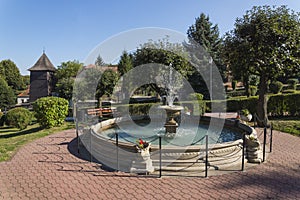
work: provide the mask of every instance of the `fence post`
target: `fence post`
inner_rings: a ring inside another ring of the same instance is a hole
[[[273,128],[271,123],[270,130],[271,128],[270,132],[271,130],[270,135],[270,154],[272,151],[272,147],[273,133]]]
[[[117,171],[119,171],[119,152],[118,143],[119,137],[117,132],[116,135],[116,146],[117,160]]]
[[[266,161],[265,160],[265,152],[266,148],[265,150],[266,142],[267,129],[268,128],[264,127],[264,131],[263,144],[263,161],[262,162]]]
[[[205,157],[206,155],[205,162],[205,177],[208,177],[208,135],[206,135],[206,153]]]
[[[161,141],[161,135],[159,135],[159,178],[161,178],[162,174],[162,156]]]
[[[240,170],[244,171],[244,161],[245,157],[244,159],[245,155],[245,134],[244,132],[243,137],[242,151],[242,169]]]

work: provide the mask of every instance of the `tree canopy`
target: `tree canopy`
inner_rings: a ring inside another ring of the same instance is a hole
[[[11,105],[15,104],[15,97],[14,92],[11,87],[9,87],[6,81],[0,76],[0,109],[8,108]]]
[[[18,90],[26,88],[23,82],[23,79],[18,68],[14,62],[8,59],[9,60],[2,60],[0,63],[0,75],[6,80],[7,84],[13,88],[14,90]]]
[[[58,66],[55,76],[57,80],[55,88],[56,94],[57,92],[59,96],[68,100],[71,100],[72,98],[73,92],[73,88],[74,80],[78,72],[83,66],[83,64],[78,62],[78,61],[73,60],[75,61],[69,61],[61,63],[61,64],[62,65]]]
[[[240,74],[247,77],[247,73],[259,76],[260,80],[259,87],[259,101],[257,109],[258,116],[266,123],[268,122],[267,113],[267,93],[268,83],[274,80],[280,75],[297,73],[300,69],[300,30],[299,13],[296,13],[285,6],[276,7],[264,6],[255,6],[245,14],[242,18],[238,18],[236,21],[234,30],[226,34],[224,42],[225,47],[224,50],[225,56],[230,67],[234,74]]]

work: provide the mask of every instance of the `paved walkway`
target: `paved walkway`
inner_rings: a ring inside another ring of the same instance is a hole
[[[75,134],[75,130],[70,130],[51,135],[33,142],[20,149],[11,161],[0,163],[0,199],[112,199],[300,199],[300,138],[283,133],[274,131],[274,139],[273,152],[268,156],[268,160],[264,163],[248,169],[243,172],[238,172],[205,178],[197,177],[168,177],[158,178],[129,176],[128,174],[112,172],[107,172],[100,169],[97,164],[88,162],[76,157],[76,141],[74,140]]]

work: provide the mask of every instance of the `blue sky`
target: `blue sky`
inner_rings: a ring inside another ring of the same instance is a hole
[[[250,10],[255,5],[286,5],[295,11],[300,12],[300,3],[296,0],[195,0],[128,0],[124,1],[120,0],[40,0],[0,0],[0,60],[6,59],[10,59],[16,63],[22,74],[29,74],[27,69],[33,66],[42,53],[44,48],[48,56],[54,65],[57,66],[62,62],[73,60],[79,60],[81,63],[93,49],[100,43],[108,38],[121,32],[136,28],[151,27],[157,27],[171,29],[186,34],[187,29],[195,22],[195,18],[202,12],[210,16],[211,21],[219,26],[220,31],[222,36],[226,32],[233,29],[236,17],[242,17],[246,10]]]

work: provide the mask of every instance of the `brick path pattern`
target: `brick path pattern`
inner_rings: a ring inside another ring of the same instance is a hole
[[[211,176],[207,178],[199,177],[166,177],[160,178],[140,176],[133,176],[125,173],[104,171],[95,163],[91,163],[85,160],[80,159],[76,149],[75,130],[68,130],[39,139],[21,148],[10,161],[0,163],[0,199],[86,199],[199,199],[300,199],[300,138],[283,133],[274,131],[273,147],[273,151],[268,157],[265,163],[247,169],[243,173],[242,171],[215,176]]]

